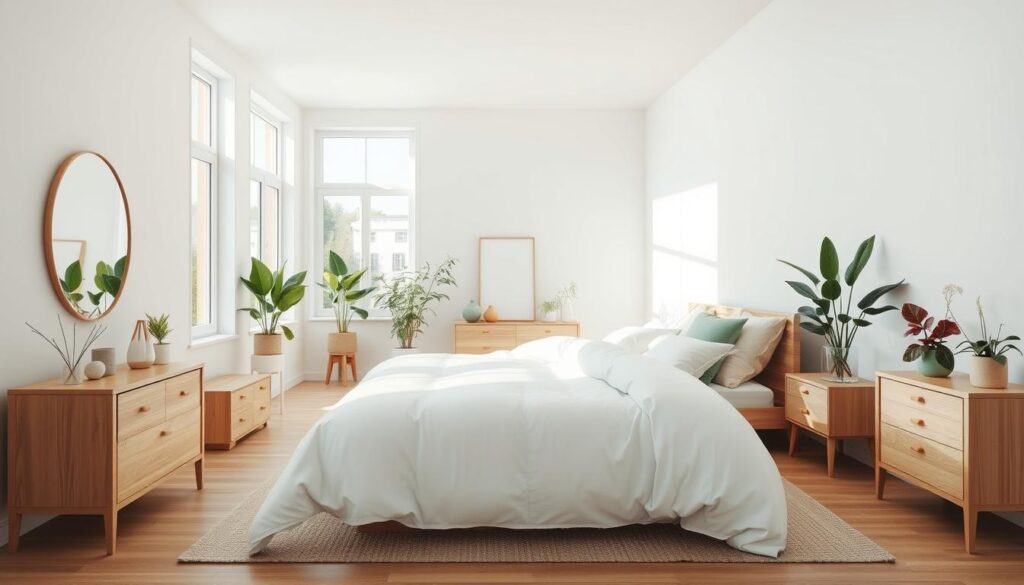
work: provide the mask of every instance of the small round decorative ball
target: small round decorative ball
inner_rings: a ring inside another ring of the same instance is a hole
[[[93,361],[84,366],[84,372],[86,377],[91,380],[96,380],[104,376],[106,372],[106,365],[101,361]]]

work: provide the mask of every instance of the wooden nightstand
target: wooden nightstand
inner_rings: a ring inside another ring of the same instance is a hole
[[[785,417],[790,424],[789,451],[790,456],[795,452],[800,428],[809,431],[826,439],[828,477],[833,477],[837,444],[841,450],[841,441],[850,438],[867,438],[873,443],[875,434],[874,423],[874,382],[862,380],[854,383],[837,383],[825,381],[823,373],[786,374]]]
[[[886,476],[889,473],[963,507],[965,548],[969,554],[974,551],[978,511],[1024,511],[1024,385],[1015,384],[1006,389],[984,389],[971,386],[967,374],[955,373],[949,378],[930,378],[913,371],[877,373],[876,409],[878,414],[875,424],[878,439],[875,452],[876,496],[882,500]]]

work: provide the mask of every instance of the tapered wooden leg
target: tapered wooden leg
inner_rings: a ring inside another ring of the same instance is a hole
[[[9,528],[9,532],[8,551],[12,553],[17,552],[20,538],[22,514],[18,512],[12,512],[8,518]]]
[[[339,374],[341,386],[345,386],[347,383],[347,356],[343,354],[340,357],[340,370]]]
[[[329,354],[327,362],[326,375],[324,384],[329,385],[331,377],[333,370],[334,360],[334,356],[330,355]]]
[[[204,459],[201,458],[194,463],[196,484],[198,490],[203,490]]]
[[[837,439],[828,438],[826,447],[827,449],[827,473],[829,477],[834,477],[834,471],[837,443]]]
[[[352,354],[349,358],[350,366],[351,364],[352,378],[354,383],[358,382],[358,378],[356,360],[356,355]]]
[[[887,476],[887,471],[879,466],[876,461],[875,474],[875,484],[876,498],[880,500],[883,499],[885,484]]]
[[[791,424],[789,428],[789,445],[788,454],[791,456],[795,454],[797,445],[799,429],[797,425]]]
[[[115,554],[116,550],[117,520],[118,511],[115,509],[111,509],[104,514],[104,522],[106,541],[106,551],[108,556]]]
[[[964,525],[964,529],[965,549],[967,553],[974,554],[976,537],[978,512],[968,506],[963,507]]]

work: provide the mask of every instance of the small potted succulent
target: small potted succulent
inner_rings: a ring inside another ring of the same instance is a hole
[[[357,333],[349,331],[349,325],[353,317],[357,316],[365,320],[369,315],[366,309],[354,304],[374,291],[375,287],[359,289],[358,286],[367,269],[363,269],[350,273],[343,259],[332,250],[329,255],[328,264],[324,272],[324,281],[317,284],[324,290],[324,298],[333,307],[337,331],[328,335],[327,348],[329,354],[334,355],[355,353],[357,349]]]
[[[559,320],[560,310],[560,302],[557,300],[548,300],[542,302],[539,306],[541,313],[541,320],[545,322],[554,322]]]
[[[1013,335],[1001,337],[1003,325],[1000,325],[995,336],[990,336],[980,297],[976,301],[981,332],[980,338],[973,340],[969,338],[959,344],[959,353],[971,353],[969,373],[971,385],[982,388],[999,389],[1007,388],[1008,382],[1007,352],[1016,351],[1021,354],[1020,348],[1009,342],[1021,340],[1019,336]]]
[[[918,340],[907,347],[903,355],[903,362],[916,362],[918,371],[927,377],[948,377],[954,369],[955,361],[953,352],[946,344],[946,338],[961,334],[960,329],[956,322],[947,318],[936,321],[923,307],[910,303],[905,303],[900,311],[907,324],[907,330],[904,335],[908,337],[919,336]],[[947,313],[949,309],[950,297],[947,295]]]
[[[306,275],[305,271],[300,272],[287,279],[284,278],[284,266],[273,273],[259,258],[252,257],[251,262],[251,271],[248,279],[241,277],[241,282],[252,294],[256,302],[256,306],[237,309],[248,313],[260,328],[260,332],[254,336],[254,355],[278,355],[282,353],[282,334],[278,332],[278,327],[288,341],[294,339],[294,333],[286,326],[279,323],[284,313],[296,305],[304,297],[306,286],[302,284]]]
[[[161,365],[170,363],[171,344],[165,342],[164,340],[172,331],[169,327],[169,316],[165,313],[157,317],[147,313],[147,326],[150,334],[156,339],[156,343],[154,344],[155,358],[154,364]]]

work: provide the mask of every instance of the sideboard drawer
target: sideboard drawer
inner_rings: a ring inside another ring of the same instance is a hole
[[[199,407],[201,398],[200,389],[200,379],[199,372],[195,371],[169,379],[166,383],[165,398],[166,418],[171,418]]]
[[[826,434],[829,428],[828,391],[817,386],[803,383],[793,379],[787,379],[786,391],[785,416],[790,420],[798,423],[806,427]]]
[[[165,382],[159,382],[121,394],[117,398],[117,437],[119,441],[151,428],[165,421],[166,417],[165,406]]]
[[[531,324],[527,325],[517,325],[516,330],[516,340],[517,344],[521,344],[535,340],[553,336],[577,336],[578,329],[576,325],[558,324]]]
[[[251,401],[250,403],[236,408],[232,408],[230,429],[231,429],[230,435],[232,440],[237,440],[255,427],[255,410],[254,405]]]
[[[238,409],[250,408],[254,401],[255,391],[255,385],[251,385],[237,391],[231,393],[231,409],[233,413]]]
[[[199,454],[201,450],[200,441],[201,428],[200,409],[195,409],[173,418],[118,443],[117,448],[118,465],[117,484],[117,498],[119,503]]]
[[[883,423],[880,428],[881,438],[881,461],[907,473],[920,480],[956,498],[963,498],[964,491],[963,480],[963,455],[961,451],[931,440]]]
[[[516,334],[514,326],[504,325],[489,326],[456,327],[456,353],[488,353],[493,351],[513,349],[516,345]]]
[[[938,442],[959,450],[963,450],[963,424],[962,417],[950,416],[950,411],[940,409],[919,407],[916,401],[911,401],[903,396],[893,396],[892,392],[882,392],[881,422]],[[926,397],[926,405],[931,395]]]
[[[882,378],[881,383],[881,397],[883,401],[887,401],[908,406],[923,414],[943,417],[962,427],[963,421],[963,402],[961,398],[893,380]]]
[[[260,425],[268,421],[270,416],[270,411],[271,395],[269,383],[262,382],[254,386],[254,416],[256,425]]]

